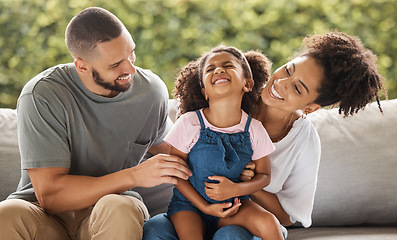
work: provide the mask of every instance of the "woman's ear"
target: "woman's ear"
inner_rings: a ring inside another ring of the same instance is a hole
[[[250,79],[246,79],[246,83],[244,87],[243,86],[243,90],[246,92],[248,92],[252,91],[253,85],[254,87],[254,83],[253,79],[249,78]]]
[[[208,95],[207,95],[204,87],[203,89],[202,87],[201,92],[207,101],[208,101]]]
[[[302,109],[302,111],[304,114],[308,114],[316,111],[322,107],[318,104],[313,103],[311,104],[310,104]]]

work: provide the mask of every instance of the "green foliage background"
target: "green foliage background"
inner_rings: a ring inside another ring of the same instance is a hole
[[[200,56],[204,52],[222,42],[235,46],[243,50],[260,49],[273,61],[273,68],[281,66],[301,45],[303,37],[314,32],[323,33],[328,30],[336,29],[361,38],[365,45],[376,53],[379,59],[379,69],[386,79],[390,98],[397,98],[397,25],[397,5],[395,0],[243,0],[112,0],[0,0],[0,107],[15,107],[17,98],[24,84],[41,71],[56,64],[73,61],[64,43],[64,32],[68,22],[77,13],[88,6],[98,6],[106,8],[120,18],[131,33],[137,45],[136,53],[137,57],[136,65],[150,69],[164,80],[171,92],[174,79],[179,69],[189,61]]]

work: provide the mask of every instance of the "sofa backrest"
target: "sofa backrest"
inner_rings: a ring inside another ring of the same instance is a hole
[[[20,156],[18,147],[17,136],[17,132],[16,109],[0,109],[0,174],[0,201],[5,199],[8,195],[16,190],[19,181],[20,175]]]
[[[371,104],[354,116],[345,118],[339,115],[337,109],[326,110],[322,109],[308,116],[318,131],[321,139],[322,147],[321,161],[320,165],[318,183],[313,212],[313,226],[339,226],[369,224],[374,225],[397,225],[397,126],[397,99],[388,101],[382,101],[382,106],[384,110],[384,115],[380,114],[376,104]],[[20,176],[20,158],[17,139],[16,109],[0,109],[0,202],[16,189]],[[155,196],[151,193],[142,192],[144,198],[150,209],[155,209],[155,213],[165,211],[169,199],[171,187],[163,190],[164,196]],[[175,101],[170,100],[169,116],[175,121],[176,108]]]
[[[344,118],[338,114],[338,109],[322,110],[309,114],[309,118],[317,129],[321,140],[322,150],[318,182],[313,213],[313,226],[338,226],[367,224],[374,225],[380,224],[397,225],[397,103],[397,99],[386,101],[382,101],[381,105],[384,111],[384,115],[381,114],[376,103],[372,103],[355,115]]]

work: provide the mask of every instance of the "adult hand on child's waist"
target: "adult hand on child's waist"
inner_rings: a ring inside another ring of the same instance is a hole
[[[180,179],[187,180],[192,174],[188,167],[187,163],[181,158],[173,155],[163,154],[157,154],[144,162],[130,169],[132,173],[130,175],[135,186],[136,187],[153,187],[164,183],[177,184]]]

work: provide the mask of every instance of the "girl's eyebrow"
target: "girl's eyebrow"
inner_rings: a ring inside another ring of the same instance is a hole
[[[224,65],[225,64],[233,63],[233,61],[226,61],[221,63]],[[214,67],[216,65],[212,64],[210,64],[206,66],[206,68],[210,67]]]

